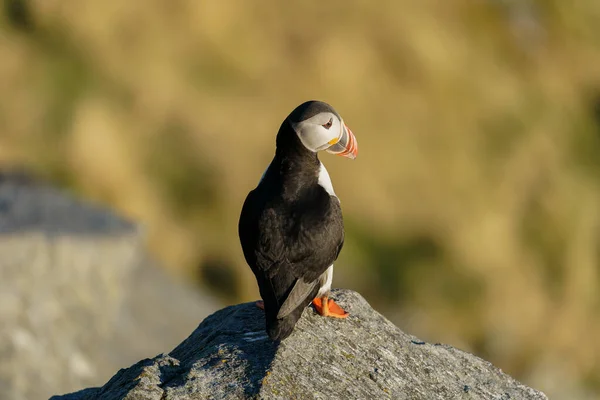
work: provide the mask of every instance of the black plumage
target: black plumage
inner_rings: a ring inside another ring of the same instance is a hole
[[[319,102],[307,102],[298,107],[284,120],[277,135],[275,156],[257,187],[248,194],[243,206],[238,227],[240,240],[245,258],[255,275],[264,306],[266,318],[266,330],[272,340],[282,340],[290,335],[304,308],[309,305],[321,287],[324,273],[337,258],[344,243],[344,231],[342,214],[339,200],[327,192],[318,182],[321,165],[316,153],[305,147],[292,127],[292,123],[304,120],[324,111],[338,115],[328,104]]]

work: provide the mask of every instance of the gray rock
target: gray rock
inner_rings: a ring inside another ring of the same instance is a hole
[[[175,346],[207,315],[218,308],[217,303],[176,282],[171,281],[162,270],[153,264],[144,248],[144,237],[139,227],[107,210],[78,200],[60,191],[22,176],[0,174],[0,398],[11,400],[47,398],[54,394],[102,384],[118,369],[163,350],[165,345]]]
[[[319,317],[311,308],[307,308],[292,335],[281,343],[270,342],[264,331],[264,314],[252,302],[221,309],[203,321],[193,333],[170,353],[143,360],[129,368],[121,370],[103,386],[53,398],[67,400],[90,399],[292,399],[499,399],[547,399],[544,394],[521,384],[484,360],[446,345],[428,344],[404,333],[378,313],[357,293],[345,290],[336,290],[333,297],[352,314],[345,320]]]

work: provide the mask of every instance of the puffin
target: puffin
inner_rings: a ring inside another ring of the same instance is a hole
[[[255,276],[261,299],[255,304],[265,312],[266,332],[273,342],[284,340],[291,334],[304,309],[312,303],[318,314],[325,317],[346,318],[350,314],[329,297],[333,275],[333,265],[344,244],[344,226],[340,202],[333,189],[331,179],[325,167],[318,157],[318,152],[323,151],[352,159],[356,158],[358,151],[357,140],[342,118],[331,105],[321,101],[311,100],[298,105],[281,123],[275,142],[276,146],[274,157],[262,175],[256,187],[249,192],[243,204],[238,224],[238,233],[244,257]]]

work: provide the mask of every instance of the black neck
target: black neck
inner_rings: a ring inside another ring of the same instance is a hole
[[[311,151],[304,146],[289,123],[286,119],[281,126],[277,136],[276,145],[276,153],[273,161],[273,165],[277,170],[282,181],[282,185],[284,189],[284,194],[294,197],[305,187],[317,183],[320,164],[316,152]]]

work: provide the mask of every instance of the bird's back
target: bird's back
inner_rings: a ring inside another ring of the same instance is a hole
[[[336,259],[343,244],[343,223],[339,201],[316,182],[304,187],[291,197],[284,195],[285,188],[276,173],[271,174],[267,173],[257,188],[249,193],[243,207],[239,224],[239,234],[245,258],[255,275],[265,306],[267,330],[273,339],[282,339],[289,335],[304,309],[312,300],[319,290],[318,279]],[[306,284],[306,297],[299,301],[296,308],[284,318],[277,318],[278,312],[299,279],[301,284]]]

